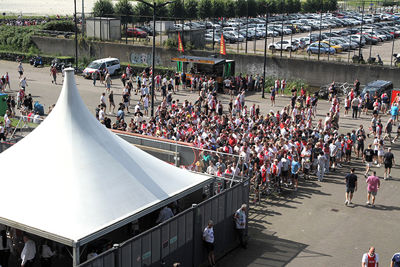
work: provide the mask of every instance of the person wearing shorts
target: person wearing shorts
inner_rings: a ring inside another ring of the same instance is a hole
[[[20,80],[23,75],[24,70],[22,64],[22,62],[19,62],[18,68],[19,78]]]
[[[384,174],[384,178],[385,180],[391,178],[391,169],[395,163],[394,156],[392,152],[391,153],[391,148],[388,148],[388,151],[384,154],[383,158],[385,170]]]
[[[350,174],[346,175],[345,179],[346,181],[346,191],[345,198],[346,196],[345,204],[346,206],[350,204],[352,204],[352,200],[354,192],[357,191],[357,176],[354,174],[355,170],[356,169],[352,168]]]
[[[380,188],[380,181],[378,177],[376,175],[376,171],[374,171],[373,174],[366,179],[367,187],[367,200],[366,204],[371,206],[374,207],[375,203],[375,199],[378,191]],[[371,195],[372,197],[372,202],[371,199]]]
[[[270,100],[271,98],[271,105],[274,106],[275,106],[275,98],[277,91],[275,88],[272,88],[271,93]]]

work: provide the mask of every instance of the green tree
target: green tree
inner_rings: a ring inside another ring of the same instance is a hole
[[[133,7],[129,0],[120,0],[116,3],[115,8],[115,13],[119,15],[121,15],[121,21],[123,24],[127,23],[131,21],[131,16],[134,14]]]
[[[273,14],[278,12],[278,10],[277,5],[278,5],[277,1],[273,0],[267,0],[267,10],[269,14]]]
[[[285,13],[292,13],[296,12],[294,10],[294,1],[292,0],[285,0]]]
[[[225,2],[222,0],[213,0],[212,3],[212,8],[214,12],[213,12],[214,17],[220,18],[218,17],[224,17],[226,16],[225,7]]]
[[[168,11],[169,17],[174,18],[178,18],[178,19],[186,17],[184,4],[182,0],[175,0],[174,2],[168,5]]]
[[[185,13],[187,18],[192,19],[196,19],[198,14],[197,9],[198,11],[198,1],[196,0],[188,0],[186,1],[185,2]]]
[[[241,17],[246,17],[247,15],[247,1],[245,0],[237,0],[236,5],[236,16]]]
[[[163,20],[167,20],[166,17],[169,17],[169,12],[168,5],[164,5],[164,6],[156,8],[156,16],[163,18],[161,19]],[[165,2],[166,1],[160,0],[156,0],[156,4],[159,5]],[[152,8],[149,8],[152,15],[153,10],[152,9]]]
[[[214,13],[212,7],[213,7],[212,4],[211,0],[200,0],[198,4],[198,17],[202,19],[209,18],[213,17]]]
[[[224,17],[231,18],[235,17],[236,15],[236,6],[234,1],[232,0],[225,0],[224,3],[224,7],[225,13]]]
[[[247,0],[247,4],[248,12],[249,17],[256,17],[257,15],[257,4],[256,0]]]
[[[301,0],[294,0],[294,11],[292,12],[297,13],[301,12]]]
[[[112,3],[111,0],[98,0],[94,5],[93,10],[94,16],[97,17],[106,17],[111,15],[114,14],[114,8]]]
[[[267,1],[265,0],[257,0],[256,3],[256,14],[259,15],[264,16],[266,14],[267,6]]]
[[[338,9],[338,5],[337,0],[328,0],[324,1],[324,8],[325,6],[324,10],[327,11],[334,11]]]
[[[141,22],[147,21],[151,20],[152,13],[153,13],[152,9],[148,6],[140,2],[136,4],[134,8],[134,14],[138,21]]]

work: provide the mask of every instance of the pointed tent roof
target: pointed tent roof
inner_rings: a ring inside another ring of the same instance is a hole
[[[6,205],[0,205],[0,222],[71,246],[88,242],[202,187],[211,179],[207,176],[177,168],[146,153],[113,134],[97,121],[84,104],[76,87],[73,69],[65,69],[65,81],[56,106],[45,121],[31,133],[11,148],[0,154],[0,164],[2,171],[0,178],[2,187],[1,198],[8,201]]]

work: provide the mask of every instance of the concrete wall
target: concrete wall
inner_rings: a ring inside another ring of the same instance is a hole
[[[375,79],[389,80],[393,82],[395,87],[400,87],[400,69],[395,69],[387,67],[349,64],[337,62],[313,61],[286,58],[268,57],[267,62],[267,76],[285,77],[287,79],[302,79],[314,86],[324,85],[333,81],[340,82],[353,82],[357,77],[363,85]],[[151,46],[136,46],[121,44],[92,42],[85,46],[79,48],[79,56],[84,56],[97,58],[101,58],[110,56],[118,58],[124,62],[151,64]],[[34,42],[44,54],[49,54],[70,56],[74,56],[75,48],[73,39],[61,39],[49,37],[32,37]],[[236,73],[262,74],[263,70],[263,57],[258,55],[252,55],[232,54],[225,57],[236,61]],[[171,49],[157,48],[156,53],[156,64],[166,66],[177,66],[169,60],[180,53],[176,49]],[[198,51],[186,52],[185,50],[185,54],[199,56],[209,56],[216,53],[206,51]]]

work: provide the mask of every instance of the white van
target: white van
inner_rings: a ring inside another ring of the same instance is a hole
[[[86,78],[92,78],[92,74],[96,71],[105,69],[112,75],[116,74],[120,69],[120,62],[118,58],[102,58],[104,59],[99,59],[92,62],[85,68],[83,72],[83,76]]]

